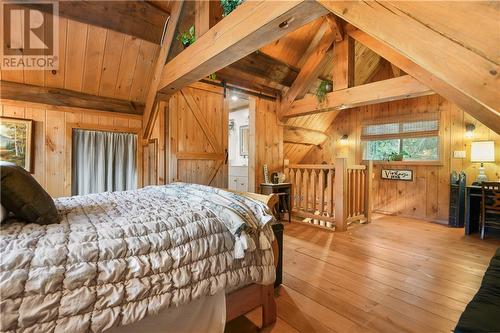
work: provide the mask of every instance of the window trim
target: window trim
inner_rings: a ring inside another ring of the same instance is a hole
[[[370,161],[365,159],[364,141],[374,141],[396,139],[401,140],[400,147],[400,152],[402,148],[402,139],[410,138],[429,137],[438,137],[438,158],[435,160],[407,160],[399,161],[371,160],[375,164],[408,165],[420,165],[443,166],[444,145],[441,112],[437,111],[438,112],[429,112],[414,114],[407,114],[399,116],[383,117],[365,121],[361,124],[361,137],[360,137],[362,161]],[[438,123],[438,129],[434,130],[418,132],[402,132],[395,134],[363,135],[363,128],[370,125],[375,125],[395,123],[397,122],[401,124],[407,122],[431,121],[436,119]]]

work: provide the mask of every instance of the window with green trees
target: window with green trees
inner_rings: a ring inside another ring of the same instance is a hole
[[[439,161],[439,114],[427,114],[414,119],[407,117],[402,117],[396,121],[388,121],[383,123],[365,124],[362,128],[363,159],[379,161],[385,160],[402,161]]]

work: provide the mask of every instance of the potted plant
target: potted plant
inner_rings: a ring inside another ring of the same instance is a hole
[[[182,44],[184,48],[186,48],[190,45],[194,43],[196,40],[195,32],[195,28],[196,27],[192,26],[188,29],[189,30],[182,33],[177,36],[177,40],[179,40]]]
[[[326,99],[326,97],[327,93],[332,91],[332,86],[330,82],[326,80],[322,80],[316,91],[316,96],[320,104],[324,102]]]
[[[239,5],[244,1],[241,0],[220,0],[221,5],[224,17],[228,15]]]
[[[388,161],[403,161],[404,157],[409,155],[406,151],[402,150],[399,154],[399,152],[393,152],[388,155]]]

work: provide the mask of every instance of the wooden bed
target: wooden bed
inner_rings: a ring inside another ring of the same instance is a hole
[[[226,297],[226,323],[259,307],[262,307],[262,328],[273,324],[276,320],[277,315],[276,308],[276,303],[274,297],[274,284],[268,285],[251,284],[228,294]],[[278,203],[278,198],[276,194],[264,195],[246,192],[242,193],[242,192],[231,191],[250,198],[263,202],[273,211],[274,206]],[[272,245],[274,256],[275,266],[278,261],[278,247],[277,242],[275,239]]]

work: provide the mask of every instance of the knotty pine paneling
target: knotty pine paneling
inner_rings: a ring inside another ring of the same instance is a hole
[[[144,103],[151,79],[153,67],[159,52],[159,45],[125,34],[64,18],[59,17],[59,69],[55,71],[47,70],[1,70],[1,76],[3,80],[47,87],[62,88],[102,96],[118,98]]]
[[[179,95],[178,93],[171,98],[168,109],[161,102],[159,113],[153,126],[151,138],[159,140],[158,181],[162,185],[164,181],[163,175],[169,175],[169,167],[171,173],[176,173],[172,164],[178,165],[173,159],[169,161],[172,156],[169,152],[173,149],[187,150],[195,152],[213,152],[205,138],[202,130],[184,103],[178,101]],[[259,191],[259,184],[264,181],[263,165],[267,163],[270,173],[283,170],[283,126],[279,124],[276,114],[276,102],[249,96],[250,104],[250,110],[249,121],[250,125],[249,142],[250,155],[249,162],[249,172],[256,181],[249,183],[249,191]],[[218,139],[227,148],[227,139],[228,117],[214,116],[216,112],[221,112],[220,108],[216,105],[221,103],[216,97],[208,98],[215,92],[220,92],[219,88],[201,83],[195,83],[188,88],[190,93],[200,103],[200,107],[207,117],[210,126],[217,129],[221,127],[224,131],[217,131]],[[203,168],[199,161],[193,160],[184,160],[182,167],[178,171],[182,179],[196,180],[200,173],[206,172],[209,168]],[[221,179],[216,180],[218,184],[225,182],[227,184],[228,175],[225,171],[216,177],[225,177],[225,181]],[[177,133],[190,133],[179,139]],[[177,126],[172,126],[171,119],[177,119]],[[171,140],[166,140],[164,148],[161,143],[169,136]],[[225,119],[223,124],[220,119]],[[167,183],[173,180],[167,179]]]
[[[255,179],[254,185],[249,183],[249,191],[259,192],[259,184],[264,182],[264,178],[263,165],[267,164],[270,177],[272,172],[283,171],[283,158],[284,154],[283,143],[283,127],[278,121],[276,113],[277,109],[277,102],[264,99],[250,97],[250,117],[249,121],[250,125],[249,146],[250,157],[249,162],[250,174],[255,175],[250,177]]]
[[[71,157],[68,150],[71,144],[67,136],[67,124],[76,123],[98,126],[113,126],[128,129],[132,131],[141,130],[142,120],[141,116],[104,112],[62,111],[40,108],[25,107],[6,104],[0,104],[0,112],[1,116],[34,120],[34,177],[47,191],[52,197],[71,196],[70,180],[71,174]],[[141,168],[138,172],[138,180],[142,179]],[[142,159],[142,150],[140,149],[138,159]]]
[[[496,156],[496,163],[485,163],[487,176],[492,180],[500,179],[500,136],[459,108],[438,95],[434,95],[380,104],[341,111],[326,133],[331,137],[321,149],[314,147],[301,163],[332,163],[336,157],[346,157],[349,163],[360,164],[362,157],[362,149],[360,139],[361,124],[366,121],[399,115],[416,114],[439,111],[441,115],[441,130],[440,137],[442,141],[441,163],[437,165],[410,165],[376,164],[374,168],[375,177],[374,182],[374,209],[380,212],[391,214],[421,218],[438,221],[447,221],[449,205],[449,177],[452,170],[464,170],[467,175],[467,181],[470,185],[478,175],[479,163],[470,163],[470,147],[472,141],[489,140],[495,140]],[[380,179],[381,168],[401,168],[414,170],[414,180],[410,182],[384,180]],[[465,123],[475,123],[474,139],[465,138]],[[457,150],[466,150],[466,159],[453,158],[453,152]],[[348,144],[344,146],[339,143],[339,138],[345,134],[349,136]]]

